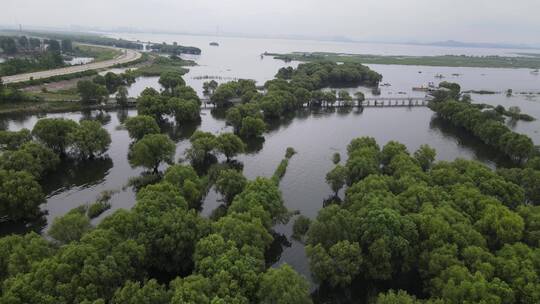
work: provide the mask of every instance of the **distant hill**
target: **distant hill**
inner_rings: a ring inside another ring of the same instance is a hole
[[[540,49],[540,47],[530,45],[522,44],[518,44],[496,43],[482,43],[464,42],[452,40],[443,41],[426,43],[411,43],[409,44],[422,45],[440,46],[449,47],[457,47],[480,48],[493,48],[514,49]]]

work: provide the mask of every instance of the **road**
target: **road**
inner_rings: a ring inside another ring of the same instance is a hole
[[[86,64],[82,65],[78,65],[43,71],[7,76],[1,78],[4,84],[21,82],[30,80],[31,78],[35,79],[39,79],[87,71],[106,68],[119,64],[127,63],[139,59],[142,55],[141,53],[134,50],[127,49],[113,48],[121,51],[122,53],[114,59]],[[97,46],[101,48],[106,46]]]

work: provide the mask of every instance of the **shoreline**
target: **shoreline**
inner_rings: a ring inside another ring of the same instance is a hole
[[[99,104],[85,105],[77,101],[44,101],[42,102],[35,102],[13,103],[0,106],[0,115],[19,114],[42,114],[55,113],[72,112],[90,110],[107,110],[130,109],[134,109],[136,105],[130,104],[126,106],[122,106],[115,104],[104,104],[106,105]]]

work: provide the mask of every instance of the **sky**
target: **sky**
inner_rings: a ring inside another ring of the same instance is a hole
[[[0,25],[5,26],[42,27],[71,28],[75,26],[98,27],[105,29],[126,28],[191,33],[215,34],[218,28],[221,34],[229,33],[266,36],[273,35],[298,35],[312,37],[326,37],[337,36],[364,41],[424,42],[454,40],[475,42],[540,44],[540,18],[536,17],[540,9],[540,0],[330,0],[145,0],[0,0]]]

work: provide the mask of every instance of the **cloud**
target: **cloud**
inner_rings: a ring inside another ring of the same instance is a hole
[[[364,40],[410,40],[425,41],[454,39],[467,41],[539,43],[540,21],[534,14],[540,9],[540,0],[516,0],[512,1],[486,0],[275,0],[199,0],[195,1],[159,0],[95,0],[91,1],[75,0],[3,0],[0,18],[4,24],[13,25],[20,23],[24,25],[66,27],[77,25],[89,27],[153,29],[186,32],[214,32],[218,26],[222,32],[251,34],[278,35],[344,36]]]

